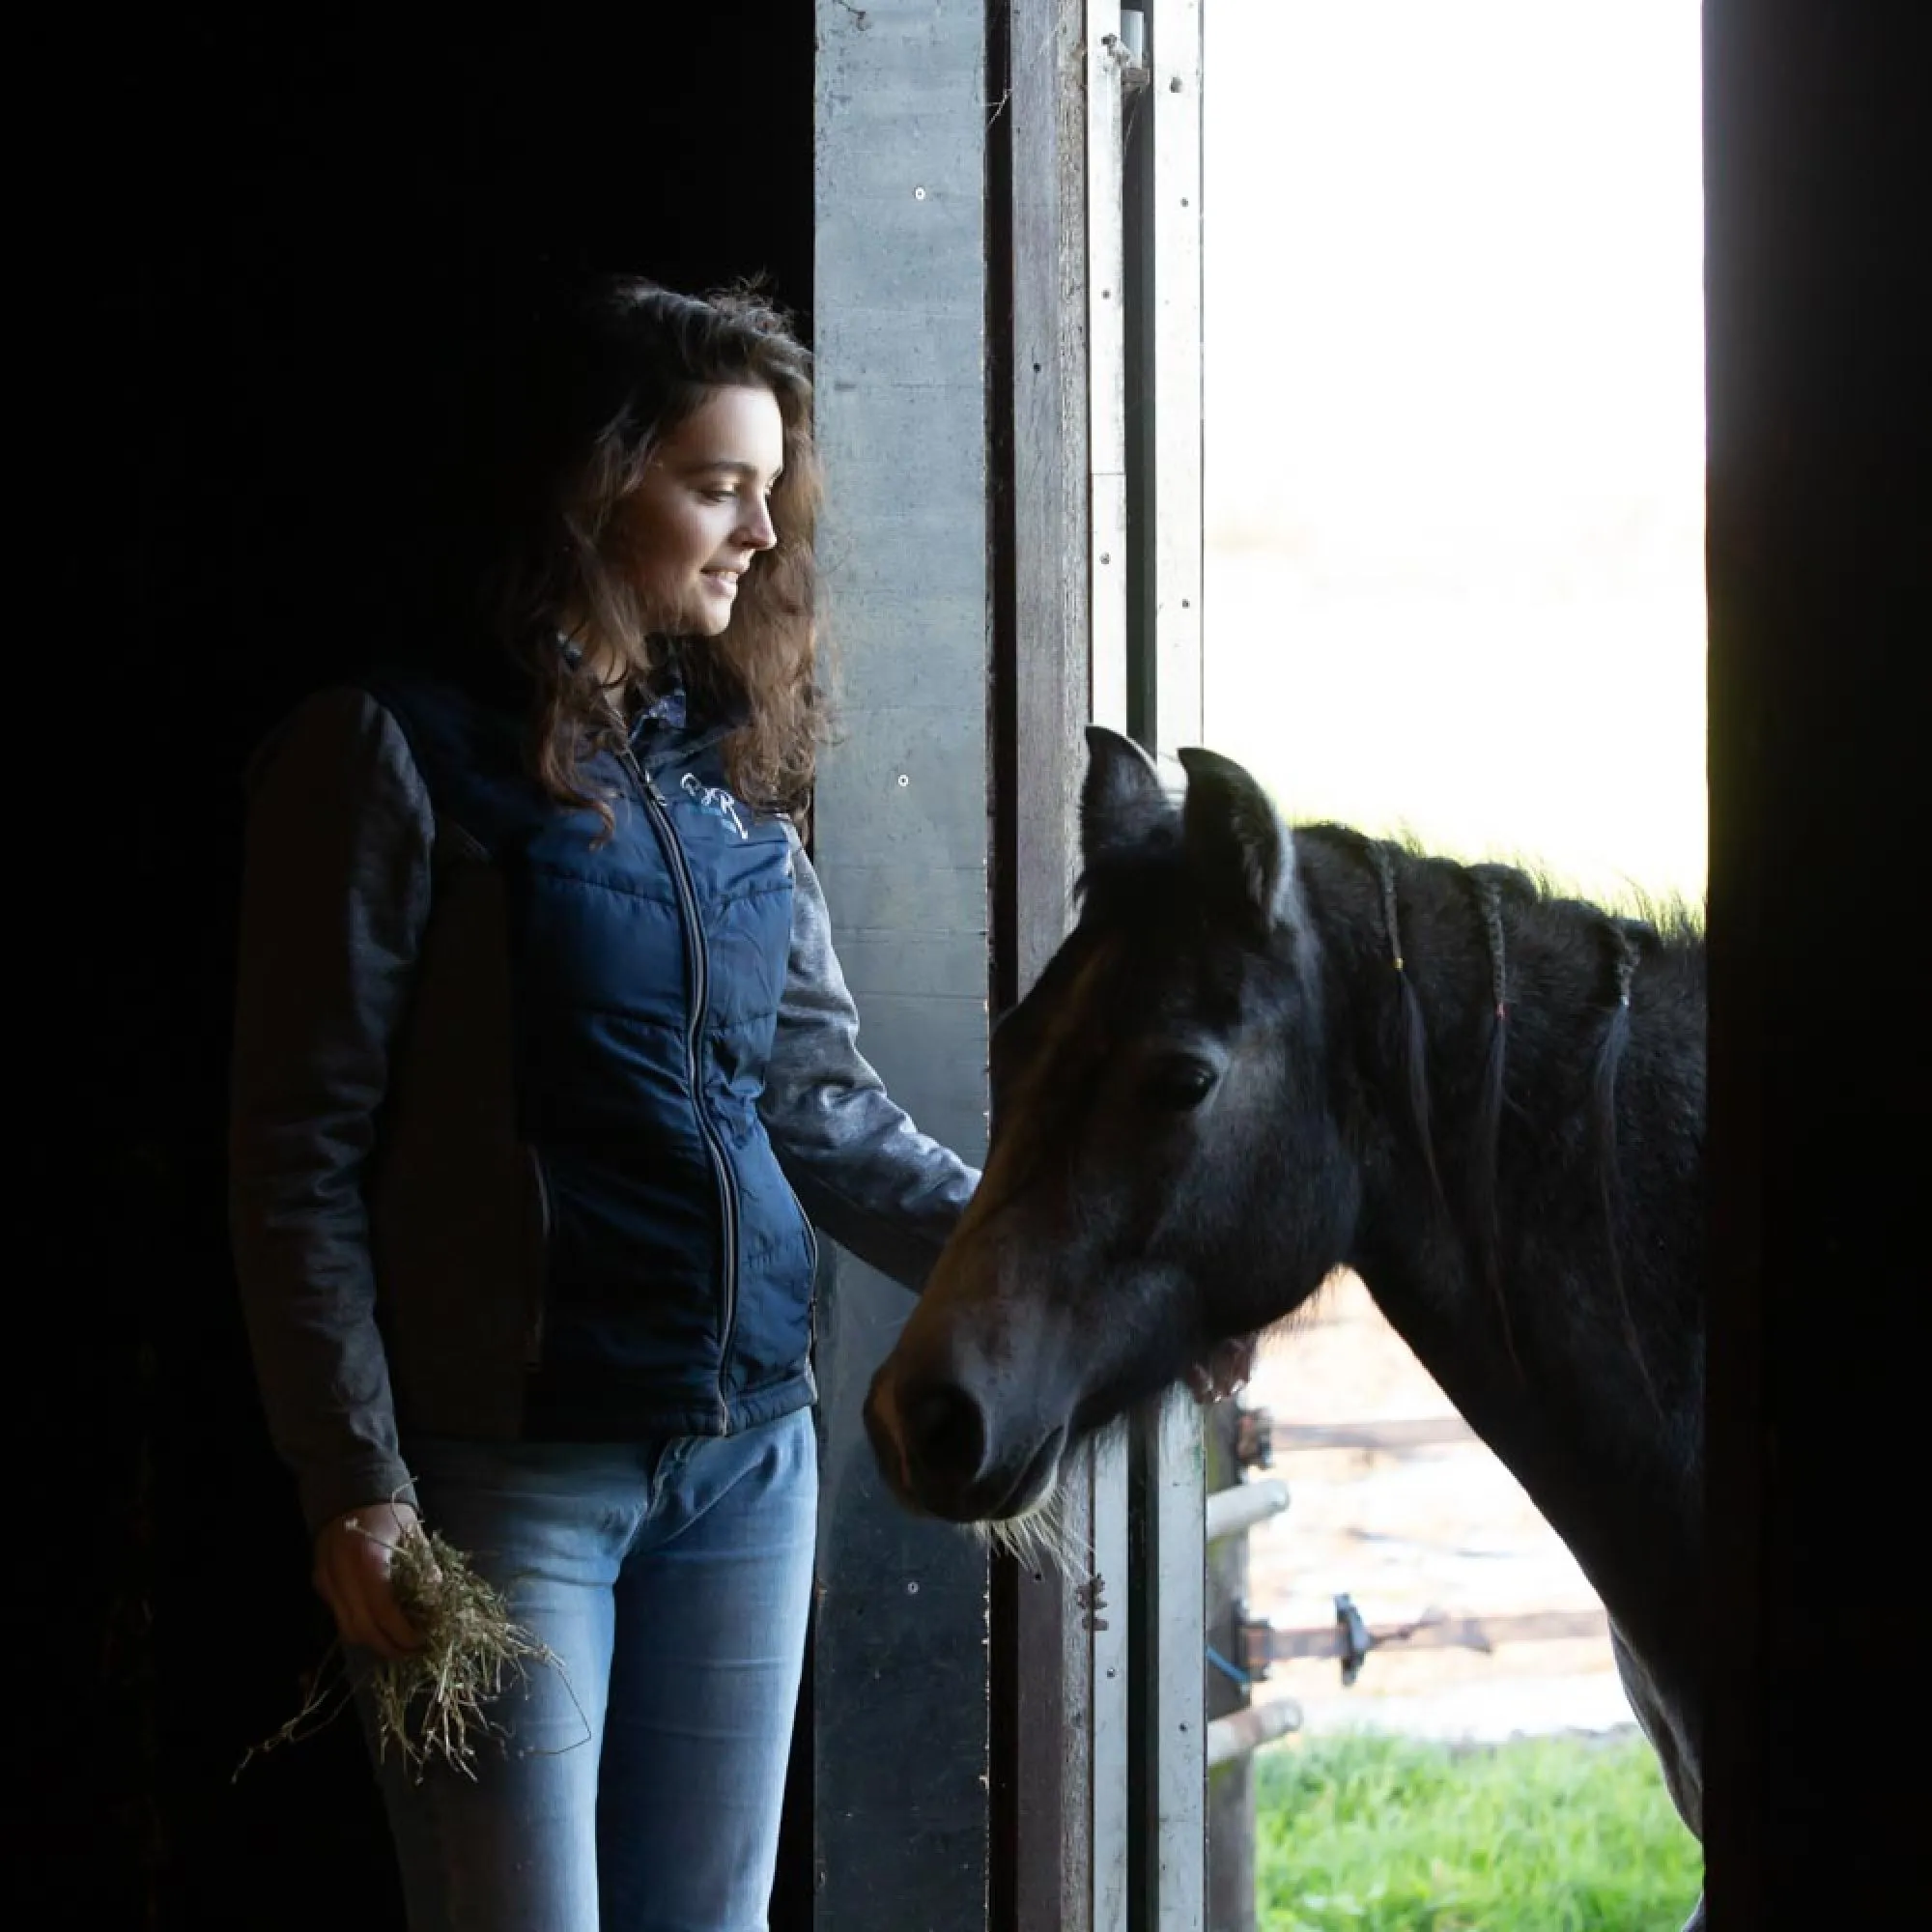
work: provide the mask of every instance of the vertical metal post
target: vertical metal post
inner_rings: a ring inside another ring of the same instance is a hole
[[[1184,1400],[1170,1400],[1156,1413],[1138,1422],[1132,1435],[1130,1489],[1139,1532],[1134,1611],[1135,1746],[1143,1777],[1134,1892],[1133,1932],[1199,1932],[1205,1923],[1206,1874],[1205,1541],[1205,1475],[1200,1416]]]
[[[1115,1435],[1088,1451],[1088,1515],[1093,1554],[1084,1668],[1092,1687],[1093,1771],[1090,1819],[1093,1882],[1092,1922],[1095,1932],[1126,1932],[1130,1835],[1127,1767],[1130,1748],[1128,1639],[1134,1607],[1130,1578],[1127,1456],[1124,1442]]]
[[[1203,720],[1203,400],[1202,106],[1203,41],[1200,0],[1155,0],[1150,24],[1149,164],[1143,179],[1143,238],[1151,255],[1140,277],[1146,311],[1140,320],[1150,365],[1146,372],[1152,409],[1146,485],[1152,514],[1144,537],[1152,546],[1152,716],[1150,747],[1165,754],[1200,741]]]
[[[1138,597],[1130,612],[1130,695],[1137,697],[1141,740],[1164,755],[1200,739],[1202,721],[1202,25],[1199,0],[1148,0],[1148,80],[1137,110],[1143,119],[1128,149],[1129,290],[1127,392],[1132,404],[1128,501]],[[1133,1932],[1196,1932],[1206,1915],[1205,1470],[1200,1412],[1185,1401],[1171,1401],[1133,1429],[1131,1489],[1138,1528],[1132,1648],[1138,1822],[1145,1834],[1133,1870]]]
[[[1120,0],[1086,0],[1087,211],[1089,376],[1091,715],[1094,721],[1124,732],[1128,724],[1126,324],[1123,186],[1123,106],[1131,57],[1122,40]],[[1127,1932],[1131,1836],[1128,1805],[1130,1620],[1136,1610],[1130,1574],[1127,1445],[1116,1432],[1087,1450],[1084,1488],[1092,1570],[1079,1667],[1091,1687],[1092,1769],[1089,1778],[1093,1932]]]
[[[1128,728],[1126,430],[1125,423],[1125,269],[1123,195],[1123,92],[1131,59],[1122,40],[1120,0],[1087,0],[1087,226],[1090,395],[1089,438],[1092,512],[1090,569],[1092,622],[1092,720],[1123,733]]]

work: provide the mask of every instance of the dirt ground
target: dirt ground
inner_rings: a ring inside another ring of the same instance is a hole
[[[1289,1485],[1290,1507],[1249,1532],[1249,1615],[1285,1628],[1333,1627],[1336,1593],[1347,1592],[1370,1626],[1407,1621],[1436,1610],[1457,1617],[1602,1608],[1574,1560],[1506,1468],[1476,1439],[1392,1452],[1354,1449],[1284,1450],[1280,1432],[1290,1425],[1454,1418],[1454,1408],[1351,1276],[1327,1288],[1314,1312],[1265,1344],[1242,1402],[1271,1411],[1278,1444],[1269,1475]],[[1335,1659],[1308,1659],[1276,1664],[1252,1692],[1257,1703],[1289,1696],[1301,1705],[1304,1731],[1368,1726],[1436,1737],[1484,1738],[1572,1729],[1598,1731],[1634,1721],[1605,1638],[1505,1642],[1491,1652],[1447,1648],[1373,1650],[1353,1686],[1344,1689]]]

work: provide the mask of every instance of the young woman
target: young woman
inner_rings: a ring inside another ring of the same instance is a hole
[[[791,816],[807,800],[822,709],[813,652],[815,465],[808,357],[781,316],[750,293],[696,298],[617,280],[574,302],[505,384],[524,421],[494,509],[486,617],[453,670],[389,669],[311,696],[261,751],[251,777],[233,1077],[232,1227],[254,1359],[270,1427],[314,1535],[315,1581],[354,1657],[397,1657],[418,1641],[390,1590],[389,1549],[416,1515],[471,1556],[559,1660],[501,1700],[506,1749],[482,1753],[475,1781],[435,1765],[415,1783],[390,1754],[379,1767],[413,1927],[741,1930],[764,1924],[810,1593],[815,1504],[810,1343],[816,1224],[908,1286],[922,1281],[978,1175],[915,1128],[862,1056],[821,895]]]

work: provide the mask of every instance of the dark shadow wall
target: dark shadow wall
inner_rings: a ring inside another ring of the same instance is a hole
[[[47,1499],[31,1562],[47,1582],[30,1616],[26,1804],[14,1817],[36,1923],[245,1927],[401,1923],[380,1827],[347,1722],[231,1776],[244,1748],[291,1715],[327,1637],[289,1486],[268,1448],[247,1368],[222,1228],[223,1088],[242,761],[257,733],[298,694],[384,651],[420,607],[417,558],[452,477],[452,410],[501,304],[543,267],[628,268],[691,287],[762,270],[809,327],[812,239],[811,6],[785,4],[536,14],[520,31],[472,9],[446,39],[373,14],[365,27],[271,11],[58,35],[23,81],[47,118],[34,181],[43,209],[30,299],[44,335],[14,378],[54,417],[44,502],[49,537],[31,572],[53,595],[23,639],[34,698],[15,713],[16,766],[52,758],[57,776],[36,781],[33,977],[41,995],[25,1059],[35,1068],[21,1304],[45,1340],[14,1362],[30,1485]]]
[[[1713,1932],[1923,1922],[1926,1702],[1918,1554],[1923,1515],[1928,1218],[1925,892],[1928,652],[1932,647],[1932,442],[1928,440],[1927,125],[1922,7],[1705,0],[1709,415],[1711,1145],[1714,1179],[1709,1520],[1715,1574],[1709,1639],[1715,1662],[1706,1837]]]

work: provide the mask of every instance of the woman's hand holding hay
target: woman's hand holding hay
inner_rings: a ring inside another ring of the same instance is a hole
[[[380,1661],[367,1679],[380,1752],[397,1748],[410,1775],[419,1781],[436,1760],[471,1778],[480,1743],[507,1736],[489,1709],[512,1676],[523,1677],[527,1662],[561,1665],[544,1641],[513,1619],[506,1599],[475,1570],[468,1555],[421,1524],[417,1511],[407,1503],[362,1505],[327,1523],[316,1537],[313,1581],[334,1615],[342,1647],[358,1644]],[[319,1671],[297,1717],[245,1754],[235,1776],[257,1754],[307,1734],[329,1720],[348,1701],[324,1689]]]
[[[343,1642],[358,1645],[386,1660],[396,1661],[419,1649],[424,1639],[398,1604],[391,1574],[394,1551],[405,1536],[418,1528],[418,1513],[410,1504],[384,1501],[359,1506],[325,1525],[315,1539],[313,1583],[332,1612]]]

